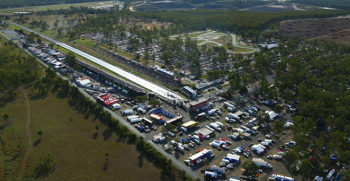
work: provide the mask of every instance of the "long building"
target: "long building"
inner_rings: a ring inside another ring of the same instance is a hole
[[[106,62],[82,51],[66,44],[58,41],[54,39],[39,33],[32,30],[23,26],[13,23],[14,24],[26,30],[27,31],[32,32],[47,40],[52,42],[78,55],[83,57],[96,64],[103,67],[112,72],[117,74],[122,77],[158,95],[168,100],[175,101],[179,101],[183,100],[183,98],[175,93],[160,86],[139,77],[120,68]]]
[[[70,51],[87,59],[92,62],[97,64],[115,73],[132,82],[149,90],[155,93],[164,98],[175,101],[179,101],[183,99],[178,95],[162,87],[139,77],[120,68],[106,62],[102,60],[84,52],[80,50],[61,42],[57,42],[56,44]]]

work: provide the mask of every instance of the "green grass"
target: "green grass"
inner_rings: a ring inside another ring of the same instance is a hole
[[[218,45],[210,42],[207,43],[203,44],[204,45],[208,46],[206,47],[208,48],[212,48]]]
[[[234,47],[233,51],[237,53],[242,53],[251,51],[251,49],[247,49],[243,48]]]
[[[87,118],[70,107],[66,99],[62,99],[53,94],[49,94],[46,98],[42,99],[30,100],[30,133],[33,143],[40,139],[36,132],[41,129],[43,133],[41,141],[37,146],[28,145],[25,126],[27,119],[26,106],[23,94],[20,92],[16,100],[0,108],[0,115],[7,114],[10,116],[9,123],[4,129],[0,130],[0,137],[2,144],[0,155],[0,167],[2,171],[5,170],[8,175],[4,176],[4,172],[0,172],[0,180],[15,180],[18,176],[19,169],[25,152],[30,147],[32,147],[25,165],[25,180],[30,178],[36,165],[40,157],[46,153],[50,153],[55,163],[55,171],[46,177],[37,180],[133,180],[160,180],[160,170],[156,168],[144,158],[139,161],[139,153],[135,150],[135,146],[119,142],[117,136],[113,134],[105,139],[106,127],[102,125],[91,117]],[[103,170],[105,159],[105,153],[109,153],[109,165],[107,170]],[[98,136],[94,140],[95,129],[95,125],[99,125]]]
[[[66,4],[47,5],[42,6],[38,6],[24,7],[16,8],[0,9],[0,13],[10,13],[22,11],[30,12],[34,12],[50,10],[67,9],[71,7],[81,7],[79,6],[88,7],[93,7],[99,5],[99,3],[105,3],[105,5],[112,4],[112,2],[110,1],[104,1],[102,2],[92,2],[84,3]]]
[[[77,39],[72,42],[73,44],[73,45],[77,43],[78,44],[89,48],[93,48],[96,44],[96,41],[89,39]]]
[[[232,37],[229,35],[226,35],[222,36],[218,39],[213,39],[212,41],[220,43],[224,45],[228,44],[228,43],[232,42]]]

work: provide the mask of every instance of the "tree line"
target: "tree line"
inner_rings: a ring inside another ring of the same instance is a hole
[[[191,178],[185,174],[183,174],[181,170],[176,169],[170,160],[160,153],[149,143],[144,141],[142,137],[138,137],[133,133],[125,126],[121,124],[119,120],[114,119],[111,114],[103,109],[102,105],[100,105],[96,102],[92,101],[80,92],[78,88],[71,86],[67,80],[64,80],[58,77],[54,71],[47,67],[45,77],[39,80],[37,80],[35,84],[36,92],[33,92],[33,96],[37,95],[41,96],[46,94],[50,91],[57,93],[58,96],[62,98],[68,98],[70,106],[86,116],[93,116],[110,129],[118,135],[120,139],[135,145],[138,150],[150,161],[157,167],[162,170],[162,176],[167,180],[174,180],[178,179],[187,180],[191,180]],[[180,176],[183,178],[178,178]]]
[[[8,101],[13,99],[16,95],[16,89],[21,86],[29,84],[38,78],[40,74],[39,71],[39,66],[35,62],[35,58],[31,56],[27,56],[20,51],[16,44],[10,41],[8,42],[0,43],[0,96],[0,102],[5,103]]]

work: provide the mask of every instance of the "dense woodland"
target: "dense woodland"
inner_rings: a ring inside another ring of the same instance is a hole
[[[137,18],[154,18],[160,21],[165,22],[170,22],[176,25],[177,28],[174,33],[182,32],[186,32],[196,30],[216,29],[217,30],[233,32],[240,34],[244,36],[248,36],[252,37],[257,36],[260,32],[266,28],[271,24],[286,19],[292,19],[314,17],[326,17],[338,15],[345,13],[345,11],[329,11],[325,10],[303,11],[295,11],[274,13],[252,12],[246,12],[218,10],[195,10],[193,11],[183,11],[161,12],[125,12],[125,14],[128,14]]]
[[[89,26],[88,30],[103,27],[107,27],[111,25],[110,23],[115,24],[119,23],[119,19],[124,17],[124,20],[136,19],[140,21],[148,21],[155,18],[161,22],[169,22],[173,24],[167,30],[169,34],[174,34],[199,30],[213,29],[217,30],[233,32],[240,34],[247,37],[257,37],[261,31],[265,29],[272,24],[287,19],[297,19],[314,17],[315,18],[320,18],[331,17],[341,15],[348,13],[349,12],[341,10],[333,11],[327,10],[295,11],[274,13],[260,12],[244,12],[225,10],[198,10],[182,11],[160,12],[131,12],[126,10],[119,13],[107,13],[103,15],[90,17],[86,16],[81,19],[80,24],[86,28]],[[59,13],[80,13],[79,7],[74,9],[63,11],[59,11]],[[91,11],[92,14],[100,13],[97,11]]]
[[[137,6],[136,9],[139,11],[159,11],[181,9],[195,9],[193,8],[202,9],[226,9],[235,10],[257,6],[266,4],[271,3],[270,1],[256,0],[227,0],[225,1],[219,0],[176,0],[175,1],[163,3],[153,3],[149,1],[141,6]],[[151,0],[154,1],[158,1],[156,0]]]

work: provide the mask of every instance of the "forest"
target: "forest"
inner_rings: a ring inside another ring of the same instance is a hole
[[[244,36],[248,36],[253,37],[258,35],[260,31],[264,30],[266,28],[271,24],[277,22],[287,19],[292,19],[307,18],[311,17],[316,18],[322,18],[346,14],[347,11],[338,10],[336,11],[322,10],[302,11],[294,11],[274,13],[264,12],[244,12],[224,10],[195,10],[191,11],[183,11],[161,12],[134,12],[124,11],[123,14],[135,17],[141,19],[156,19],[162,22],[172,22],[175,26],[174,33],[179,33],[197,30],[214,29],[224,31],[235,32]]]
[[[317,18],[323,18],[343,15],[349,12],[345,10],[322,10],[300,11],[293,11],[273,13],[269,12],[247,12],[227,10],[203,10],[173,11],[143,12],[133,12],[126,10],[116,13],[108,12],[101,10],[95,10],[87,8],[71,8],[68,10],[48,11],[40,12],[39,14],[43,15],[55,13],[62,14],[75,14],[84,12],[84,15],[80,17],[79,24],[76,28],[82,31],[87,30],[97,29],[101,30],[110,27],[110,23],[125,22],[125,20],[132,22],[147,22],[155,19],[161,22],[168,22],[172,24],[167,29],[163,28],[160,30],[167,30],[163,32],[169,35],[181,33],[202,30],[211,29],[223,31],[234,32],[243,36],[255,39],[259,36],[260,32],[264,30],[273,24],[288,19]],[[96,16],[88,16],[93,14],[99,14]]]
[[[257,6],[266,4],[271,3],[270,1],[254,0],[248,0],[250,1],[242,0],[228,0],[224,1],[218,0],[194,0],[188,1],[178,0],[176,1],[169,2],[163,3],[155,3],[149,2],[141,6],[137,6],[136,9],[139,11],[159,11],[170,10],[183,9],[187,9],[187,10],[195,8],[200,9],[226,9],[235,10]],[[157,0],[152,0],[155,1]]]

